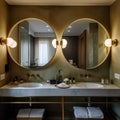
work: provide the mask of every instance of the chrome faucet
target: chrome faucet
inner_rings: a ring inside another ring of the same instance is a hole
[[[33,80],[32,79],[32,78],[36,78],[35,74],[28,74],[30,73],[27,74],[28,80],[29,81]]]
[[[29,81],[36,80],[40,79],[38,80],[42,81],[42,77],[38,74],[29,74],[28,72],[27,77],[28,82]]]

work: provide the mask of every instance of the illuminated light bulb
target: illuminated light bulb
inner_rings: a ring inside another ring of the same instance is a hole
[[[111,47],[112,45],[117,46],[118,42],[118,40],[116,39],[113,40],[109,38],[110,39],[106,39],[105,42],[105,46],[107,47]]]
[[[10,48],[15,48],[17,46],[17,42],[11,38],[9,36],[7,39],[7,46],[12,47]]]
[[[53,47],[56,48],[57,46],[57,40],[55,39],[53,39],[52,42]]]
[[[66,39],[62,39],[62,48],[66,48],[67,44],[67,40]]]

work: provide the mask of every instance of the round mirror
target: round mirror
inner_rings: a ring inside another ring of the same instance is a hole
[[[95,68],[103,63],[107,57],[109,53],[110,49],[111,48],[107,48],[104,44],[104,42],[109,36],[109,35],[105,28],[99,23],[94,20],[88,19],[79,19],[68,26],[65,30],[62,37],[62,42],[64,46],[64,44],[65,39],[67,42],[67,46],[62,49],[64,55],[67,61],[74,66],[79,68],[86,69],[90,69]]]
[[[14,26],[13,27],[9,34],[9,37],[13,38],[17,43],[17,47],[16,48],[12,48],[8,47],[8,50],[10,55],[15,62],[21,66],[28,68],[36,68],[46,66],[51,61],[55,54],[56,50],[53,46],[52,44],[52,40],[56,38],[55,32],[53,30],[48,24],[43,21],[42,20],[29,18],[21,21]]]

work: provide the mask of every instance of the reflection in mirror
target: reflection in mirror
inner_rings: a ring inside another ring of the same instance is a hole
[[[91,20],[86,19],[82,19],[74,22],[66,28],[63,34],[63,35],[62,39],[66,39],[67,41],[67,47],[63,49],[63,53],[65,57],[68,62],[76,67],[84,69],[90,69],[95,68],[101,64],[103,63],[103,62],[107,57],[109,53],[109,48],[105,47],[104,42],[109,36],[105,29],[103,26],[94,21],[90,19]]]
[[[13,49],[9,48],[9,52],[14,61],[18,63],[20,65],[29,68],[34,68],[47,65],[52,59],[55,54],[56,49],[52,46],[52,40],[56,38],[55,34],[51,27],[46,23],[38,19],[27,19],[21,22],[20,22],[14,26],[9,35],[11,37],[18,43],[18,45],[17,47]]]

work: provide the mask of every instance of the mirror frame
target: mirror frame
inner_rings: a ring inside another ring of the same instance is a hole
[[[31,68],[33,67],[26,67],[21,65],[16,61],[12,55],[11,51],[10,53],[10,48],[11,47],[7,46],[8,52],[10,57],[13,61],[15,63],[19,66],[26,69],[33,70],[42,69],[47,67],[52,64],[53,61],[57,51],[58,46],[56,46],[54,55],[53,56],[49,61],[48,63],[43,66],[38,66]],[[10,37],[10,35],[16,26],[16,25],[20,24],[20,23],[25,21],[26,20],[38,20],[49,25],[52,30],[53,30],[56,37],[55,37],[57,40],[57,36],[55,31],[48,23],[41,19],[37,18],[26,18],[21,20],[20,20],[12,26],[8,34],[8,37]],[[13,49],[14,49],[14,48],[13,47]]]
[[[103,24],[94,19],[90,18],[82,18],[75,20],[71,22],[71,23],[66,26],[62,34],[61,41],[60,41],[61,43],[64,36],[63,35],[66,29],[71,25],[78,21],[88,20],[98,23],[98,25],[99,25],[103,28],[105,32],[109,39],[110,37],[109,32],[107,30],[104,25],[101,25]],[[85,71],[86,70],[90,70],[98,68],[98,67],[104,63],[107,59],[110,53],[111,48],[109,46],[108,48],[108,52],[103,60],[98,64],[92,67],[86,67]],[[67,62],[68,63],[69,63],[69,65],[73,66],[73,67],[78,69],[82,69],[84,68],[79,68],[72,65],[68,62],[65,56],[64,55],[63,50],[62,51],[64,57]],[[62,47],[60,48],[63,49]]]

